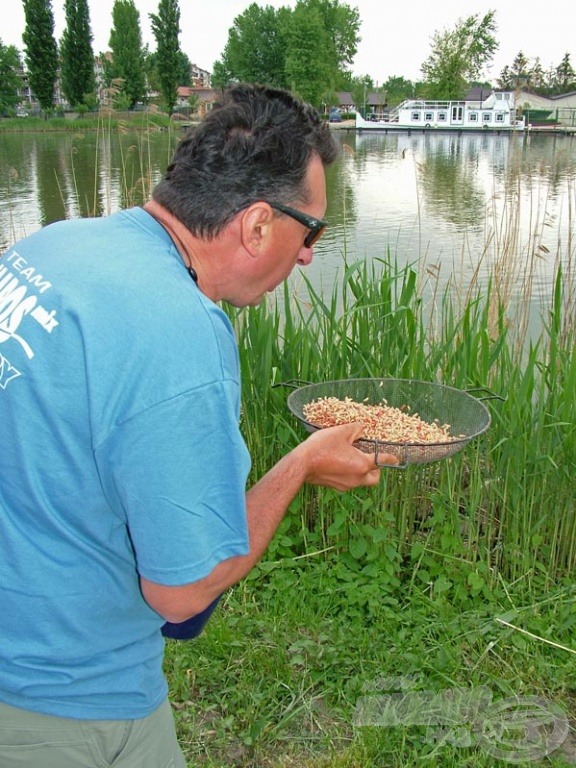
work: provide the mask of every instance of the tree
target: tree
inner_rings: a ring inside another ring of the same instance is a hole
[[[542,93],[550,92],[550,80],[549,73],[544,72],[539,58],[536,58],[532,64],[523,52],[519,50],[510,66],[506,65],[501,72],[498,82],[500,87],[505,90],[528,89]]]
[[[407,99],[414,98],[415,94],[415,85],[412,81],[408,80],[401,76],[390,76],[383,85],[382,89],[386,96],[386,100],[389,106],[395,106]]]
[[[177,92],[181,71],[181,64],[179,40],[179,34],[180,12],[178,0],[160,0],[157,14],[149,14],[153,33],[157,43],[156,60],[156,68],[161,92],[168,113],[172,114],[177,98]]]
[[[531,87],[536,91],[540,93],[546,92],[547,88],[546,75],[543,69],[540,59],[537,57],[534,61],[529,71],[529,82]]]
[[[219,60],[214,63],[212,68],[211,83],[213,88],[224,89],[234,81],[234,78],[232,73],[223,60]]]
[[[287,32],[287,50],[285,64],[285,73],[291,89],[303,99],[318,107],[321,103],[323,93],[327,90],[333,90],[332,81],[334,75],[328,54],[329,42],[323,19],[318,9],[307,7],[305,3],[298,3],[290,17]]]
[[[21,68],[20,55],[16,47],[12,45],[4,46],[0,39],[0,114],[10,113],[16,107],[19,102],[18,90],[20,83],[18,72]]]
[[[110,34],[109,43],[112,58],[110,64],[106,66],[106,76],[109,86],[113,79],[121,83],[121,90],[127,97],[129,107],[134,107],[137,102],[143,100],[145,93],[145,59],[140,24],[140,15],[134,4],[133,0],[115,0],[112,11],[113,26]]]
[[[530,72],[529,61],[522,51],[519,51],[514,60],[511,67],[512,88],[528,87],[530,84]]]
[[[162,91],[160,77],[160,73],[158,67],[158,56],[157,52],[145,54],[145,61],[144,68],[149,88],[154,91]],[[176,82],[177,86],[190,86],[191,82],[191,63],[189,58],[181,49],[178,54],[178,64]]]
[[[510,67],[507,64],[502,70],[499,77],[497,81],[499,86],[503,90],[511,90],[514,88],[513,81],[513,74]]]
[[[61,41],[61,81],[63,93],[72,107],[84,107],[92,100],[95,89],[94,56],[91,43],[93,38],[91,33],[89,11],[87,0],[65,0],[65,10],[66,26]]]
[[[223,86],[233,79],[239,81],[253,82],[280,87],[287,86],[285,74],[285,54],[286,42],[282,27],[282,18],[286,13],[286,9],[277,10],[271,6],[262,7],[253,2],[245,11],[234,19],[233,26],[229,29],[228,38],[221,60],[214,65],[213,83]]]
[[[179,55],[179,64],[178,85],[189,87],[191,85],[192,71],[192,64],[188,56],[184,52],[180,50]]]
[[[352,8],[346,4],[340,4],[338,0],[301,0],[302,3],[310,9],[316,8],[322,17],[328,40],[328,53],[330,61],[330,66],[334,73],[345,73],[352,64],[357,51],[359,40],[360,18],[358,8]]]
[[[562,61],[555,71],[555,88],[557,93],[566,93],[576,88],[576,75],[570,61],[570,54],[566,53],[563,58]]]
[[[54,91],[58,68],[58,52],[57,45],[54,35],[54,19],[50,0],[23,0],[23,4],[25,16],[25,29],[22,36],[25,48],[25,56],[31,90],[45,113],[53,107]]]
[[[319,105],[323,94],[330,93],[341,87],[349,75],[348,69],[356,52],[359,39],[358,32],[360,23],[358,11],[336,0],[298,0],[293,11],[286,7],[275,9],[270,6],[263,7],[254,2],[234,20],[221,60],[214,64],[212,81],[213,85],[223,87],[232,81],[243,80],[296,89],[301,97]]]
[[[496,28],[495,11],[490,11],[482,17],[478,14],[459,20],[454,29],[435,33],[432,40],[432,52],[421,68],[427,83],[428,97],[443,99],[463,98],[469,81],[479,79],[482,71],[492,58],[498,46],[495,36]]]

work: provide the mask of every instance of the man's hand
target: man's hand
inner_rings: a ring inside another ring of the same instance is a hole
[[[375,454],[363,452],[353,446],[354,442],[363,436],[363,424],[354,423],[319,430],[313,433],[306,441],[296,448],[294,452],[300,452],[307,467],[305,482],[333,488],[339,491],[346,491],[359,486],[372,486],[378,484],[380,477],[380,471],[375,462]],[[379,463],[392,466],[399,463],[397,458],[390,454],[378,454]]]

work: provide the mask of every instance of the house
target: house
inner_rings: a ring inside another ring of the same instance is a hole
[[[40,105],[30,87],[29,76],[28,70],[22,65],[17,72],[19,80],[19,84],[17,90],[17,94],[20,100],[20,108],[24,111],[29,111],[32,113],[40,111]],[[69,106],[64,96],[61,87],[60,72],[58,69],[56,80],[54,84],[53,106],[57,109],[63,110]]]
[[[366,113],[366,119],[380,120],[388,113],[388,106],[386,96],[385,94],[377,92],[368,92],[366,96],[366,101],[365,105]]]
[[[209,72],[200,68],[195,64],[191,64],[191,82],[193,87],[209,89],[211,82],[211,76]]]
[[[526,122],[530,122],[530,111],[545,114],[547,110],[551,119],[570,126],[576,126],[576,91],[554,96],[543,96],[521,89],[514,91],[515,107],[528,118]],[[498,94],[499,91],[487,88],[473,87],[465,97],[464,101],[477,101],[483,103],[493,94]]]
[[[176,107],[183,109],[190,108],[200,119],[211,109],[219,94],[218,90],[201,87],[191,87],[179,86],[177,93],[177,100]]]
[[[365,93],[365,102],[362,104],[355,104],[353,93],[347,92],[337,92],[336,94],[338,101],[338,107],[342,113],[354,113],[358,108],[363,109],[365,108],[367,116],[373,116],[374,119],[380,119],[386,111],[387,103],[385,94],[376,91]]]
[[[107,106],[112,104],[113,100],[110,90],[105,84],[105,71],[106,63],[110,64],[112,60],[112,53],[108,51],[101,55],[94,56],[94,70],[96,85],[96,91],[98,102],[101,106]]]
[[[526,91],[521,90],[517,92],[517,103],[525,113],[531,110],[550,110],[550,118],[568,126],[576,126],[576,91],[549,97],[539,95]]]
[[[194,94],[194,90],[192,87],[184,86],[179,86],[177,89],[177,93],[176,108],[184,108],[188,107],[193,106],[194,99],[192,98]]]
[[[338,102],[336,106],[340,109],[341,112],[346,113],[353,112],[355,109],[354,102],[354,98],[351,92],[336,92],[336,96]]]
[[[485,86],[474,86],[468,91],[463,100],[467,102],[478,102],[481,104],[489,98],[495,91],[493,88]]]

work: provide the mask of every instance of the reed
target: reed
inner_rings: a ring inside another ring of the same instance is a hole
[[[304,277],[304,290],[294,296],[287,285],[273,303],[232,313],[239,339],[243,382],[243,426],[254,460],[254,477],[259,475],[305,435],[286,410],[287,386],[274,386],[295,381],[311,382],[351,377],[391,377],[425,379],[463,388],[487,388],[506,399],[486,401],[493,419],[489,431],[452,459],[405,470],[384,470],[379,488],[341,495],[321,489],[306,488],[298,497],[269,553],[270,557],[299,556],[314,551],[336,552],[356,570],[377,565],[386,589],[393,591],[401,584],[449,593],[454,598],[466,599],[500,580],[553,583],[573,574],[576,563],[576,513],[574,509],[576,457],[576,363],[574,357],[574,326],[564,314],[575,286],[558,267],[551,306],[541,336],[520,347],[511,331],[504,301],[495,293],[493,277],[486,289],[467,294],[464,301],[447,286],[431,318],[419,292],[416,267],[401,267],[388,257],[368,263],[345,264],[331,294],[324,298]]]

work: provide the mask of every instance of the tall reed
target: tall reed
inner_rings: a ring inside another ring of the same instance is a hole
[[[337,551],[357,571],[379,574],[391,592],[404,582],[424,588],[450,590],[462,599],[501,580],[558,580],[573,573],[576,565],[576,512],[574,508],[576,457],[576,363],[574,357],[574,331],[563,316],[567,292],[574,291],[558,268],[553,301],[542,336],[522,350],[512,339],[504,305],[494,296],[492,284],[461,301],[446,286],[432,323],[418,290],[417,270],[412,266],[401,268],[390,259],[346,264],[331,294],[324,298],[304,277],[306,297],[294,297],[287,286],[274,303],[232,313],[239,337],[243,384],[243,426],[254,459],[253,476],[257,476],[306,435],[286,410],[287,386],[272,386],[293,381],[313,382],[351,377],[393,377],[431,380],[465,389],[485,387],[506,399],[486,401],[493,419],[489,431],[452,459],[405,470],[384,470],[379,488],[340,495],[324,489],[306,488],[294,503],[269,554],[273,558],[326,550]]]

